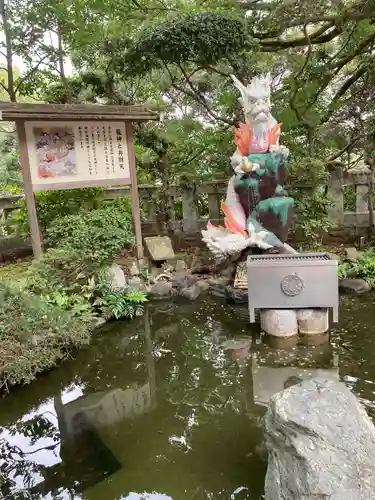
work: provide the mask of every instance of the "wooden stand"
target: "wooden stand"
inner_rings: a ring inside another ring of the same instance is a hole
[[[34,256],[37,260],[42,254],[42,242],[36,208],[35,198],[33,190],[30,169],[24,121],[18,120],[16,122],[16,127],[19,141],[20,159],[24,183],[24,191],[27,207],[29,225],[31,238],[31,242]]]

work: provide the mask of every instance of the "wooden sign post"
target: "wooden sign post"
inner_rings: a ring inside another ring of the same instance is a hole
[[[19,140],[20,156],[24,182],[24,191],[27,205],[32,247],[35,258],[39,258],[42,252],[42,243],[38,220],[34,193],[38,191],[126,185],[131,185],[132,208],[138,260],[143,258],[143,249],[141,229],[140,210],[136,173],[136,164],[133,140],[132,121],[158,120],[158,115],[140,106],[65,105],[0,103],[1,118],[5,121],[15,121]]]

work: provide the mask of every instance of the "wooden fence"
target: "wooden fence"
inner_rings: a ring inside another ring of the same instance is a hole
[[[144,216],[142,227],[144,235],[166,234],[171,229],[178,234],[197,234],[209,218],[213,223],[217,223],[221,220],[220,209],[220,203],[225,195],[228,179],[200,183],[196,185],[182,187],[172,186],[171,193],[174,216],[168,227],[160,210],[160,187],[153,185],[139,185],[139,192],[140,200]],[[331,199],[330,216],[336,229],[359,228],[367,227],[369,223],[369,215],[367,205],[367,200],[369,185],[369,173],[348,173],[336,169],[330,176],[327,184],[328,188],[328,193]],[[12,248],[12,244],[19,245],[11,234],[7,234],[7,222],[13,211],[18,209],[23,195],[2,195],[0,199],[0,212],[1,216],[0,229],[0,248]],[[103,201],[113,199],[119,196],[130,196],[130,190],[127,186],[119,188],[108,188],[103,191]],[[352,211],[345,210],[346,199],[352,200]],[[299,185],[295,187],[311,192],[312,187]]]

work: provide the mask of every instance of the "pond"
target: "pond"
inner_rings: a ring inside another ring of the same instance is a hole
[[[132,323],[122,322],[109,325],[103,333],[97,335],[91,346],[29,386],[16,389],[0,403],[1,491],[5,499],[171,500],[258,500],[262,497],[266,464],[262,455],[262,420],[269,398],[276,392],[302,378],[319,375],[339,378],[349,385],[364,404],[371,418],[375,420],[375,310],[373,297],[343,298],[341,303],[339,327],[311,343],[276,345],[260,335],[258,325],[249,325],[247,310],[209,299],[198,303],[151,304],[143,317]]]

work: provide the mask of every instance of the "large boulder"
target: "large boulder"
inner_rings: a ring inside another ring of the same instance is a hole
[[[344,278],[339,280],[339,291],[344,294],[351,295],[361,295],[371,290],[370,286],[365,280],[358,278],[356,279]]]
[[[110,287],[112,291],[120,291],[124,289],[127,285],[127,283],[126,278],[124,272],[120,266],[116,263],[113,263],[111,267],[110,267],[108,271],[110,283]]]
[[[373,500],[375,496],[375,428],[365,411],[350,391],[342,382],[319,378],[309,380],[278,393],[271,398],[265,420],[265,433],[269,459],[265,487],[265,500]]]

